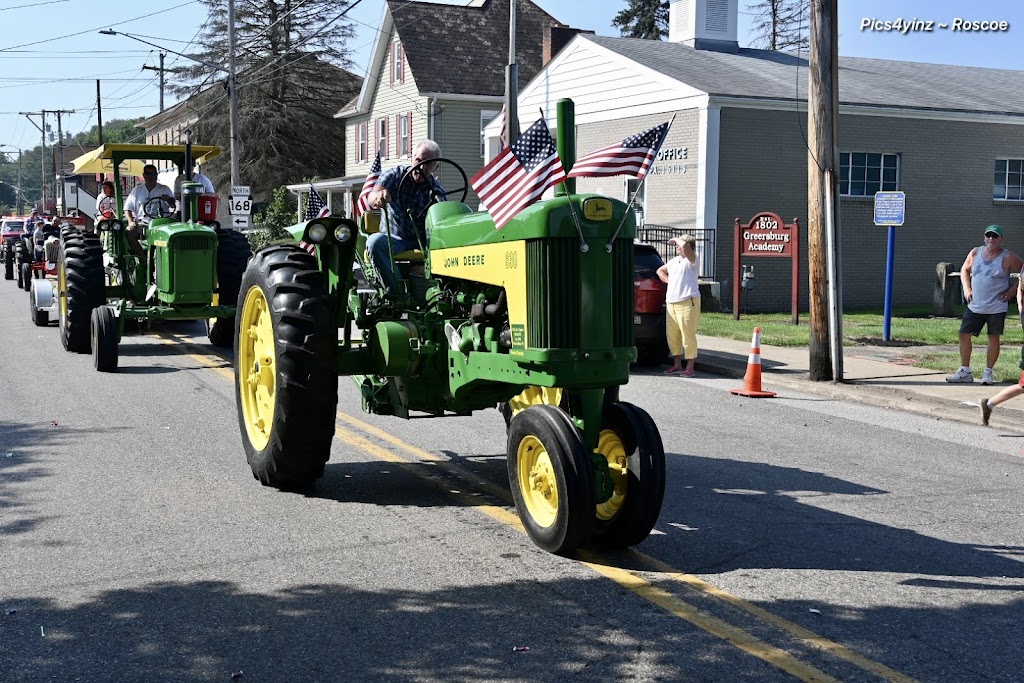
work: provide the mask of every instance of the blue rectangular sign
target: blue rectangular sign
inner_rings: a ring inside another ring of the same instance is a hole
[[[874,225],[879,226],[902,226],[904,222],[905,210],[905,193],[901,191],[891,191],[887,192],[877,192],[874,196]]]

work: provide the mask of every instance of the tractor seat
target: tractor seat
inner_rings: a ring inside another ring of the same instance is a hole
[[[360,215],[360,230],[366,237],[380,231],[381,215],[381,211],[368,211]],[[418,249],[413,249],[395,253],[393,256],[395,262],[419,262],[424,261],[424,254],[422,250]]]

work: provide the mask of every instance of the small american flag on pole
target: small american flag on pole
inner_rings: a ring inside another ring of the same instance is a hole
[[[306,221],[326,217],[331,216],[331,210],[325,203],[311,182],[310,182],[310,191],[306,206],[305,217]]]
[[[582,177],[599,177],[619,175],[627,175],[642,179],[650,169],[666,137],[670,122],[666,122],[648,130],[625,138],[622,142],[611,145],[582,156],[577,160],[568,176],[569,178]]]
[[[565,180],[565,173],[544,119],[541,118],[531,126],[510,146],[503,149],[501,153],[479,171],[469,182],[489,211],[497,229],[501,229],[520,211],[538,200],[547,188]]]
[[[355,210],[355,217],[358,218],[361,214],[370,209],[369,204],[369,195],[373,190],[381,174],[381,170],[380,153],[378,152],[363,185],[356,203]]]
[[[307,221],[330,216],[331,212],[330,208],[325,203],[311,182],[310,182],[310,190],[306,205],[305,218]],[[315,245],[300,239],[300,246],[310,254],[315,254]]]

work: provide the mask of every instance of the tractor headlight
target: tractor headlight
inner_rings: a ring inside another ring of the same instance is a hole
[[[350,227],[346,225],[339,225],[335,230],[334,234],[335,238],[339,243],[343,243],[347,242],[350,238],[352,233]]]
[[[108,224],[110,230],[114,232],[119,232],[122,230],[123,226],[121,222],[117,220],[111,220]]]
[[[106,231],[110,229],[110,221],[105,219],[99,221],[96,225],[96,231],[101,232]]]
[[[308,225],[306,231],[309,241],[315,244],[321,244],[327,237],[328,233],[328,229],[326,225],[322,223],[316,222]]]

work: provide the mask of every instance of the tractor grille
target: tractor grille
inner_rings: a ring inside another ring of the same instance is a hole
[[[213,247],[213,240],[205,236],[197,235],[183,236],[179,237],[173,241],[173,245],[174,249],[185,251],[192,251],[211,250]]]
[[[613,245],[612,258],[612,345],[617,348],[633,346],[635,330],[633,316],[635,297],[633,243],[631,239],[617,239]]]
[[[565,239],[545,239],[527,241],[528,305],[528,346],[532,348],[579,348],[580,290],[579,244],[573,240]]]

